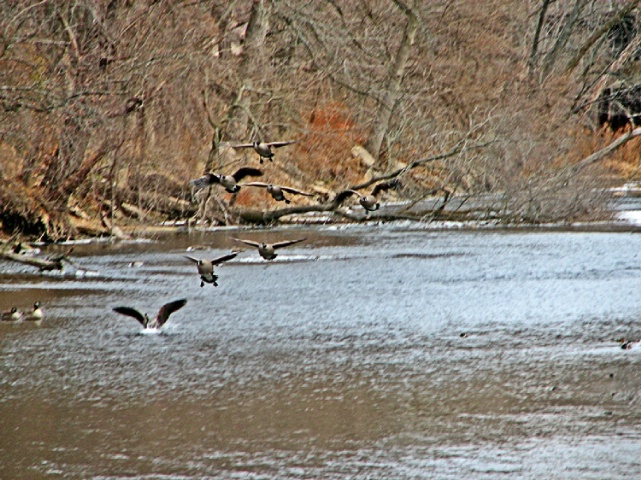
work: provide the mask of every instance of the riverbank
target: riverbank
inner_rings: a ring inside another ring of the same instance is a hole
[[[92,242],[121,241],[139,238],[154,238],[159,236],[190,232],[285,228],[297,225],[333,225],[337,228],[346,228],[350,225],[366,225],[374,223],[390,223],[402,228],[408,228],[420,230],[485,229],[510,230],[538,230],[561,231],[565,230],[586,231],[641,231],[641,186],[637,183],[629,183],[621,187],[610,189],[609,218],[600,220],[580,222],[559,222],[535,224],[514,222],[506,223],[489,215],[483,219],[488,209],[480,207],[499,201],[494,197],[474,198],[462,197],[454,198],[444,205],[441,198],[426,199],[419,204],[404,202],[383,203],[379,211],[365,216],[362,209],[356,207],[345,209],[349,218],[326,212],[310,212],[283,217],[278,223],[267,225],[240,225],[216,226],[198,224],[185,220],[164,221],[154,224],[144,222],[124,224],[117,227],[117,235],[80,235],[76,240],[55,242],[62,245]],[[427,211],[422,220],[403,218],[402,212],[409,211],[415,212]],[[456,221],[430,217],[430,213],[442,207],[445,216],[457,217]],[[38,247],[48,244],[35,238],[19,237],[22,241]],[[5,234],[0,241],[5,242],[10,238]]]

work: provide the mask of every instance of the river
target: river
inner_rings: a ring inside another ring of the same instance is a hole
[[[42,322],[0,323],[0,478],[157,479],[363,479],[558,478],[567,479],[640,478],[641,463],[641,349],[621,350],[618,338],[641,339],[641,236],[638,232],[503,230],[431,230],[409,225],[288,227],[265,230],[223,230],[162,236],[152,241],[76,245],[73,255],[78,267],[63,274],[37,274],[32,267],[0,262],[0,309],[26,308],[39,299],[46,315]],[[212,259],[239,245],[231,237],[271,241],[306,238],[305,242],[278,251],[277,259],[267,263],[251,248],[217,269],[220,287],[201,286],[194,266],[183,254]],[[163,303],[180,298],[189,300],[184,308],[174,313],[159,335],[141,334],[142,325],[111,310],[123,304],[154,314]],[[211,249],[186,252],[193,245],[209,245]]]

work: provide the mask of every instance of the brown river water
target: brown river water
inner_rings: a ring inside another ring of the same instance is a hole
[[[641,478],[641,348],[621,350],[617,339],[641,339],[641,233],[630,232],[424,230],[413,226],[386,226],[294,227],[264,230],[228,230],[170,235],[146,242],[78,244],[73,252],[77,266],[60,273],[39,274],[31,267],[0,261],[0,309],[24,308],[39,299],[46,313],[42,322],[0,323],[0,479],[70,478],[75,479],[458,479],[465,478],[598,479]],[[277,260],[266,262],[251,248],[218,269],[220,287],[201,286],[193,264],[182,257],[189,246],[207,244],[211,248],[187,253],[200,258],[216,258],[237,245],[230,237],[272,241],[307,237],[305,242],[280,250]],[[124,304],[154,314],[163,303],[180,298],[189,300],[157,334],[141,334],[142,325],[111,310]]]

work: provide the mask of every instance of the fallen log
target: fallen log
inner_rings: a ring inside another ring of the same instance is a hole
[[[186,216],[191,216],[197,214],[197,205],[193,204],[186,200],[179,198],[156,193],[138,192],[130,190],[119,189],[117,193],[117,198],[120,199],[120,207],[123,207],[123,203],[128,205],[123,208],[126,214],[130,214],[134,210],[127,207],[136,205],[136,215],[145,214],[144,210],[155,212],[174,218],[183,218]]]
[[[1,252],[0,258],[36,267],[41,271],[62,270],[63,268],[63,261],[68,260],[67,255],[65,254],[52,258],[44,259],[18,254],[11,252]]]
[[[51,255],[46,258],[40,258],[23,252],[36,251],[40,249],[25,249],[21,242],[16,242],[19,234],[15,234],[8,241],[4,243],[0,249],[0,258],[31,266],[37,267],[41,271],[62,270],[64,266],[63,261],[75,266],[73,261],[69,257],[73,250],[73,247],[62,253]]]
[[[111,236],[123,240],[130,239],[131,236],[123,232],[118,226],[113,224],[108,217],[104,214],[101,215],[101,220],[103,224],[107,229],[109,231]]]

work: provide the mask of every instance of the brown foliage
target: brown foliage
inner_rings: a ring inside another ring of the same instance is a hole
[[[309,118],[304,141],[299,148],[299,158],[304,158],[304,162],[298,162],[299,167],[312,179],[320,179],[331,184],[347,184],[356,182],[363,174],[363,169],[359,162],[350,155],[350,151],[353,146],[363,142],[363,133],[349,116],[349,112],[346,106],[337,102],[332,102],[328,104],[317,105],[311,113]]]

